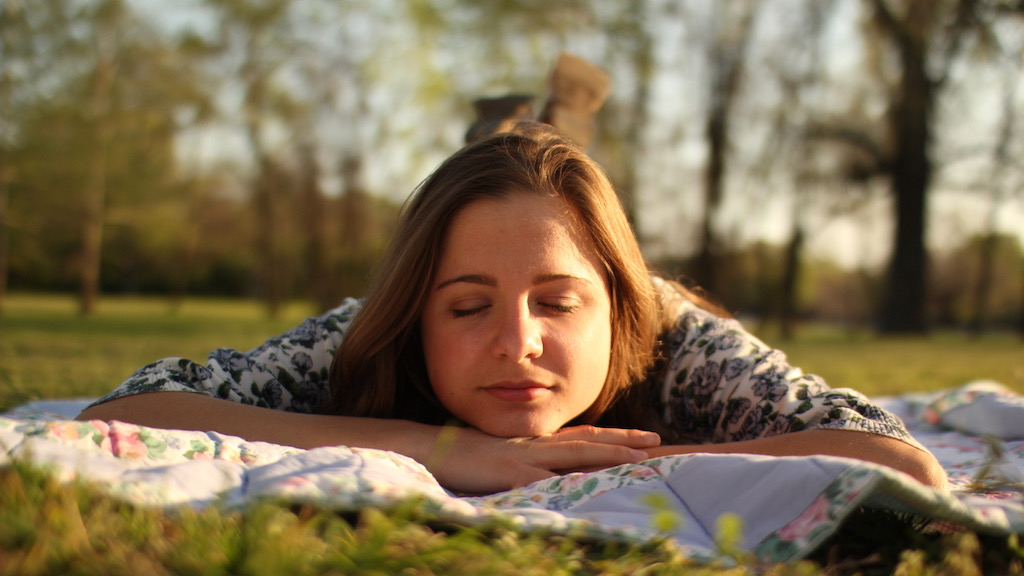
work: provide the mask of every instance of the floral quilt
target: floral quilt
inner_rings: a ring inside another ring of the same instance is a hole
[[[635,541],[664,536],[675,540],[696,560],[715,558],[717,522],[727,516],[741,520],[743,548],[767,563],[801,559],[831,534],[858,507],[881,508],[994,534],[1024,533],[1024,399],[995,384],[983,382],[936,394],[910,395],[874,400],[903,418],[913,435],[939,458],[949,474],[953,495],[939,494],[890,469],[854,460],[828,457],[774,457],[700,454],[659,458],[591,473],[568,474],[535,483],[523,488],[482,497],[459,497],[443,489],[421,464],[392,452],[338,446],[308,450],[246,440],[221,434],[148,428],[119,422],[80,422],[69,419],[89,401],[35,402],[0,416],[0,466],[18,460],[46,466],[62,480],[86,479],[114,496],[137,504],[166,507],[242,506],[260,499],[316,504],[344,511],[391,506],[415,496],[441,521],[474,526],[499,521],[528,530]]]

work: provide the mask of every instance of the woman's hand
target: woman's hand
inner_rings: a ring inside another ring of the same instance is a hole
[[[646,450],[660,445],[660,438],[657,434],[638,430],[575,426],[534,438],[502,438],[491,436],[472,428],[444,427],[439,433],[433,447],[425,458],[421,460],[442,485],[456,492],[467,494],[486,494],[522,486],[546,478],[573,471],[596,470],[627,463],[634,463],[649,458]]]
[[[581,426],[567,428],[537,438],[502,438],[491,436],[472,428],[441,427],[400,420],[295,413],[256,407],[186,392],[156,392],[123,397],[85,410],[77,419],[117,420],[153,427],[207,431],[212,430],[245,438],[304,448],[340,445],[388,450],[408,456],[424,464],[443,486],[457,492],[472,493],[491,493],[525,485],[538,480],[573,470],[593,470],[647,459],[645,450],[658,446],[660,441],[657,434],[642,431]]]

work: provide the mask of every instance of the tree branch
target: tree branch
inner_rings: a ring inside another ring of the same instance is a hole
[[[889,171],[892,163],[890,155],[877,140],[861,130],[847,126],[820,124],[811,123],[804,132],[804,138],[808,140],[818,140],[831,141],[843,143],[867,154],[874,163],[875,172],[882,173]]]

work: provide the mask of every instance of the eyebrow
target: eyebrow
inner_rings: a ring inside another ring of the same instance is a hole
[[[442,282],[437,286],[436,290],[440,290],[450,285],[458,283],[465,283],[474,284],[491,287],[496,287],[497,283],[496,279],[485,275],[469,274],[456,277]],[[582,281],[588,283],[592,283],[589,279],[576,275],[560,273],[550,273],[536,276],[532,282],[534,286],[550,282],[567,279]]]

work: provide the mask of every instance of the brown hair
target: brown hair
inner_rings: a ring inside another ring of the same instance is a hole
[[[563,200],[573,211],[583,231],[590,237],[602,262],[610,286],[612,345],[608,376],[600,396],[574,423],[596,423],[632,383],[642,381],[654,359],[658,335],[664,328],[658,300],[639,247],[612,186],[603,170],[573,143],[557,135],[552,128],[537,123],[519,123],[506,132],[470,144],[443,162],[416,190],[404,208],[391,243],[372,280],[369,293],[335,355],[329,375],[336,413],[344,415],[407,419],[441,425],[452,417],[435,395],[426,375],[421,343],[419,321],[449,225],[462,208],[480,199],[504,197],[513,193],[548,194]]]

